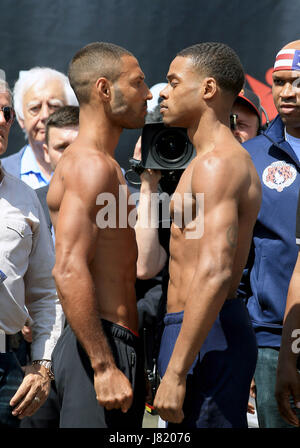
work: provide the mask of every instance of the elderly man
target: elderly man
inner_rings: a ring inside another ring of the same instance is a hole
[[[52,351],[61,333],[64,321],[63,313],[56,292],[51,272],[54,262],[54,251],[52,241],[40,203],[35,193],[22,182],[9,174],[0,166],[0,198],[1,203],[0,214],[0,426],[18,427],[20,419],[33,414],[45,401],[49,393],[52,374],[50,361]],[[0,156],[4,153],[7,147],[9,131],[14,118],[11,94],[7,83],[0,81]],[[33,341],[31,347],[32,364],[25,367],[25,378],[15,352],[17,348],[15,336],[25,324],[32,326]]]
[[[62,73],[53,69],[45,67],[36,67],[26,71],[21,71],[14,88],[14,103],[18,122],[28,139],[28,143],[19,152],[3,159],[2,163],[6,171],[22,180],[34,189],[47,185],[50,181],[53,170],[50,163],[45,159],[44,154],[43,145],[45,141],[45,122],[49,115],[60,107],[68,104],[77,106],[78,102],[66,76]]]

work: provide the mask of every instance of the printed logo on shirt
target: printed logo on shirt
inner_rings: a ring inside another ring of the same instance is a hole
[[[262,177],[264,184],[271,189],[275,189],[279,192],[282,192],[284,188],[288,187],[295,181],[297,174],[296,168],[291,164],[286,163],[288,162],[282,161],[278,161],[271,164],[271,165],[267,166],[263,172]]]

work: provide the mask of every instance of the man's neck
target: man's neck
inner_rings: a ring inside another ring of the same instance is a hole
[[[285,128],[286,133],[287,133],[293,137],[296,138],[300,139],[300,128],[288,127],[287,125]]]
[[[84,141],[85,145],[97,150],[107,153],[112,157],[113,157],[122,132],[122,128],[116,125],[107,118],[105,114],[97,113],[94,112],[90,109],[86,109],[80,112],[78,139]]]
[[[232,135],[229,126],[229,117],[227,120],[227,116],[221,117],[217,117],[213,112],[209,112],[202,116],[197,125],[192,128],[188,129],[188,135],[195,148],[198,155],[206,153],[214,149],[218,143],[222,139]]]
[[[51,179],[52,169],[50,164],[45,161],[44,157],[43,142],[39,142],[33,141],[29,139],[29,143],[31,147],[35,157],[38,166],[41,172],[46,179],[49,180]]]

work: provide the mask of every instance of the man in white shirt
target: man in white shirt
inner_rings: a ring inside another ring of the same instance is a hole
[[[34,191],[20,180],[7,173],[0,164],[0,426],[19,426],[20,419],[33,414],[45,401],[49,394],[52,375],[51,366],[51,354],[63,327],[64,321],[63,312],[56,293],[55,284],[51,273],[54,263],[54,250],[51,236],[39,201]],[[11,93],[6,82],[0,80],[0,156],[4,153],[7,147],[9,131],[14,118]],[[33,340],[31,346],[31,354],[32,364],[25,367],[23,372],[14,351],[14,335],[20,331],[25,324],[32,327]]]

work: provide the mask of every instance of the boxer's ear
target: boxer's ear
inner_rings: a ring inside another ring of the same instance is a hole
[[[216,94],[217,90],[217,85],[216,80],[212,77],[205,77],[202,84],[203,86],[203,98],[206,99],[211,99]]]
[[[103,77],[99,78],[98,78],[95,84],[95,87],[98,93],[103,101],[106,102],[110,101],[111,97],[111,87],[109,82],[107,78]]]

